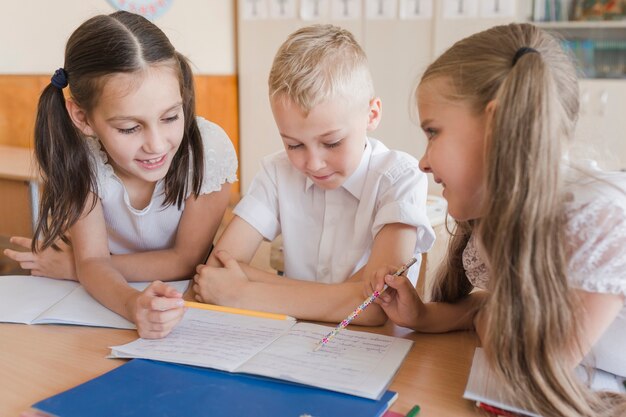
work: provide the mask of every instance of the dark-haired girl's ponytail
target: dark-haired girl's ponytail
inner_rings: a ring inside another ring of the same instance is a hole
[[[57,238],[69,243],[66,233],[80,217],[90,192],[96,189],[95,174],[91,165],[87,143],[72,122],[66,108],[63,91],[55,74],[50,84],[43,91],[39,100],[35,125],[34,140],[35,152],[42,178],[42,190],[38,221],[34,234],[32,251],[42,250],[54,245]]]

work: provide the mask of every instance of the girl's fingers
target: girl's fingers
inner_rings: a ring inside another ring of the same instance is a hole
[[[405,276],[387,275],[386,277],[385,275],[385,283],[390,287],[397,290],[400,289],[405,289],[403,288],[411,284]]]
[[[20,262],[34,261],[35,256],[30,252],[22,252],[9,249],[5,249],[4,252],[5,255],[15,261]]]
[[[178,298],[182,297],[182,294],[176,290],[176,289],[165,283],[157,280],[152,283],[145,291],[149,295],[159,297]]]
[[[169,323],[172,326],[177,322],[182,315],[184,311],[181,309],[169,309],[162,311],[151,311],[147,317],[149,322],[152,323],[152,326],[156,326],[155,329],[160,331],[164,328],[167,328]]]
[[[25,270],[32,270],[32,271],[34,275],[40,275],[42,271],[38,270],[35,262],[20,262],[20,267]]]
[[[155,297],[150,300],[149,308],[154,311],[163,312],[181,307],[184,305],[183,299],[179,297],[178,298],[160,297]]]
[[[18,236],[14,236],[10,238],[10,243],[23,247],[30,250],[32,242],[32,239],[24,237]]]

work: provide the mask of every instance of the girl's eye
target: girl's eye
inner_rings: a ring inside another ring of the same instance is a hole
[[[433,139],[436,135],[438,133],[436,129],[430,128],[425,128],[424,131],[426,135],[428,140]]]
[[[299,148],[302,147],[302,144],[295,145],[291,145],[287,144],[287,149],[290,150],[294,150]]]
[[[164,118],[166,119],[162,119],[167,123],[171,123],[178,120],[179,119],[179,115],[177,113],[175,116]]]
[[[329,143],[325,144],[325,147],[330,148],[334,148],[340,146],[342,142],[342,140],[340,140],[338,141],[333,143]]]
[[[123,134],[130,134],[134,133],[139,129],[139,125],[137,125],[131,128],[123,129],[120,128],[116,130],[119,130],[117,131]]]

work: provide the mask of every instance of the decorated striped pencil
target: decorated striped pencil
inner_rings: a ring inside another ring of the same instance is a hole
[[[385,284],[381,291],[375,291],[346,318],[339,323],[333,330],[320,340],[314,349],[316,351],[326,344],[341,330],[346,327],[364,310],[389,287]],[[406,271],[417,261],[416,258],[411,258],[408,262],[398,269],[393,275],[397,276],[401,275]]]

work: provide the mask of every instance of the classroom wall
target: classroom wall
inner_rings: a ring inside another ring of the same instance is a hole
[[[68,37],[75,28],[86,19],[96,14],[116,11],[106,0],[27,0],[9,1],[3,0],[0,16],[0,74],[26,74],[51,73],[63,64],[64,47]],[[234,3],[230,0],[174,0],[170,9],[162,16],[154,21],[165,32],[176,47],[192,61],[197,74],[230,75],[236,74],[235,53]]]

